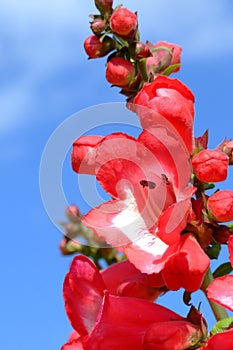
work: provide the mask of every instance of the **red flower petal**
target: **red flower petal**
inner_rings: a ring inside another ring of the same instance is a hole
[[[85,256],[76,256],[71,265],[69,273],[67,274],[64,282],[63,293],[66,312],[74,329],[82,336],[90,332],[94,324],[102,302],[103,290],[106,288],[102,279],[102,278],[93,262]]]
[[[221,350],[219,349],[228,350],[232,350],[233,348],[233,329],[230,329],[230,330],[220,333],[218,333],[212,336],[208,341],[207,345],[200,349],[205,350]],[[223,347],[224,345],[224,349]]]
[[[229,275],[227,275],[214,279],[207,289],[208,293],[208,298],[226,308],[232,311],[233,311],[233,276]]]
[[[131,349],[138,350],[142,350],[142,345],[144,334],[151,323],[162,321],[179,320],[183,318],[172,311],[164,307],[147,301],[134,298],[120,297],[109,295],[106,293],[102,309],[100,312],[96,325],[89,337],[84,341],[85,347],[89,350],[94,350],[98,349],[105,350],[127,350]]]
[[[204,277],[205,273],[208,268],[210,263],[208,258],[199,245],[195,239],[190,234],[186,234],[181,236],[180,240],[177,244],[177,248],[174,253],[174,246],[169,247],[166,253],[168,255],[170,252],[170,257],[168,258],[164,268],[162,271],[162,275],[167,286],[171,290],[177,290],[181,288],[185,288],[188,292],[192,292],[199,289]]]

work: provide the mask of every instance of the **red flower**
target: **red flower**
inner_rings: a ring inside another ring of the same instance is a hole
[[[126,8],[120,8],[116,10],[115,10],[112,15],[110,19],[110,26],[113,33],[122,37],[127,38],[131,38],[135,35],[137,28],[137,15]]]
[[[232,350],[233,348],[233,329],[231,329],[214,335],[209,339],[207,344],[199,350],[221,350],[219,349],[228,350]],[[223,347],[224,345],[224,349]]]
[[[216,192],[208,198],[207,204],[208,212],[212,219],[213,219],[218,222],[227,222],[233,220],[233,191],[229,190],[221,190]]]
[[[92,261],[84,256],[77,256],[73,261],[71,265],[70,270],[65,279],[64,286],[64,298],[66,311],[73,328],[78,334],[74,335],[74,339],[65,345],[63,350],[68,350],[79,349],[82,344],[85,349],[92,350],[100,349],[105,350],[127,350],[131,348],[135,350],[143,350],[143,338],[149,326],[157,322],[163,322],[185,320],[174,312],[164,307],[145,300],[135,298],[115,296],[110,294],[107,290],[103,279]]]
[[[83,223],[95,231],[98,236],[102,237],[110,244],[124,251],[134,265],[144,273],[157,273],[162,269],[161,258],[169,245],[179,240],[181,230],[186,226],[186,221],[190,208],[190,200],[193,190],[192,186],[187,186],[190,176],[190,170],[188,157],[178,138],[162,125],[147,131],[143,131],[137,140],[124,134],[118,133],[107,136],[96,146],[95,153],[97,178],[101,185],[114,199],[91,210],[83,219]],[[165,147],[163,143],[164,139],[167,143]],[[90,167],[91,174],[94,168]]]
[[[192,158],[192,164],[194,173],[199,180],[205,182],[218,182],[223,181],[227,178],[228,166],[228,156],[219,150],[203,150],[198,153]]]
[[[102,277],[108,290],[112,294],[122,296],[134,297],[153,301],[162,293],[166,290],[164,281],[161,274],[162,273],[149,275],[142,273],[132,264],[128,260],[114,264],[103,270],[101,272]]]
[[[177,290],[182,287],[189,292],[192,292],[199,289],[202,283],[205,274],[210,264],[209,259],[200,247],[195,238],[188,234],[186,234],[181,236],[180,240],[174,245],[168,248],[166,254],[168,257],[166,261],[165,265],[162,271],[162,275],[165,282],[169,290]]]
[[[214,279],[207,289],[208,293],[208,298],[226,308],[232,311],[233,311],[233,276],[231,275],[227,275]],[[233,236],[230,236],[230,237],[228,241],[228,247],[230,255],[230,260],[232,267],[233,265]],[[233,334],[232,336],[232,349],[233,347]]]
[[[203,337],[202,332],[199,326],[193,324],[187,320],[187,321],[181,320],[183,321],[165,322],[159,322],[154,324],[149,327],[144,337],[143,350],[182,350],[190,348],[197,343]]]
[[[120,87],[124,87],[128,86],[135,76],[135,69],[133,64],[129,61],[120,57],[114,57],[108,62],[106,72],[106,78],[108,82],[112,84]]]
[[[192,152],[193,144],[193,125],[194,109],[193,105],[194,101],[194,97],[191,91],[182,83],[179,80],[170,78],[165,76],[158,76],[152,83],[146,84],[136,96],[134,102],[137,105],[144,106],[148,108],[136,108],[136,111],[140,119],[141,124],[144,129],[151,127],[162,121],[161,116],[174,127],[181,137],[190,153]]]

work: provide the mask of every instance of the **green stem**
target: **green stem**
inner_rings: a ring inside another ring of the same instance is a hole
[[[207,295],[207,288],[209,285],[213,280],[213,276],[210,269],[207,270],[207,271],[201,287],[201,289],[204,293],[208,301],[214,315],[217,321],[221,320],[225,318],[229,317],[225,309],[218,304],[210,300]]]
[[[138,67],[142,76],[143,80],[146,82],[148,81],[148,77],[146,67],[146,59],[144,58],[138,61]]]

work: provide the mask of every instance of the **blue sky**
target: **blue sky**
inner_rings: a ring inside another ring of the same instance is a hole
[[[124,101],[115,88],[111,89],[109,85],[104,79],[104,59],[88,61],[83,50],[83,42],[86,36],[90,34],[88,14],[95,12],[92,1],[82,0],[50,0],[37,2],[9,0],[3,0],[1,4],[0,59],[0,87],[1,201],[2,248],[1,253],[1,281],[2,348],[24,350],[58,349],[66,339],[70,329],[63,307],[62,294],[62,282],[72,258],[61,257],[57,247],[62,235],[48,218],[41,201],[38,181],[40,159],[47,140],[60,123],[74,113],[93,105],[107,102]],[[208,127],[210,132],[210,147],[214,147],[224,139],[233,137],[232,118],[232,104],[233,96],[232,81],[233,39],[233,3],[229,0],[192,0],[188,1],[156,0],[132,1],[128,0],[123,3],[130,9],[139,13],[139,21],[143,40],[153,41],[166,40],[183,46],[182,69],[177,76],[192,89],[196,97],[196,116],[195,125],[196,135],[200,135]],[[66,182],[65,186],[72,201],[76,199],[75,193],[72,189],[77,179],[69,167],[69,163],[66,159],[64,171]],[[232,170],[228,182],[223,186],[232,188]]]

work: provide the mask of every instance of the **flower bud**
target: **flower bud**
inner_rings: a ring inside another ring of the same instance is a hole
[[[141,42],[138,42],[136,41],[132,43],[129,48],[130,54],[130,55],[133,59],[137,60],[151,56],[150,50],[149,50],[148,46]]]
[[[223,181],[227,178],[228,166],[228,156],[222,152],[218,150],[203,150],[198,153],[192,158],[192,165],[194,173],[199,180],[203,182],[218,182]]]
[[[106,55],[110,52],[115,48],[114,42],[110,37],[106,36],[104,38],[102,42],[99,37],[96,35],[89,35],[84,42],[84,48],[89,58],[97,58],[102,57]]]
[[[133,38],[136,32],[137,28],[137,15],[126,8],[120,8],[116,10],[115,10],[112,15],[110,19],[110,27],[113,33],[119,36],[126,38]]]
[[[95,0],[95,5],[98,10],[104,15],[104,14],[112,11],[112,8],[113,0]]]
[[[211,218],[216,221],[219,222],[227,222],[233,220],[233,191],[229,190],[220,190],[215,193],[208,198],[207,205],[208,212]]]
[[[72,163],[72,167],[75,172],[83,174],[95,174],[96,154],[96,148],[103,138],[104,137],[98,136],[83,136],[79,138],[73,143],[73,149],[71,157]]]
[[[90,23],[90,27],[94,34],[99,35],[105,30],[106,24],[104,20],[99,18],[96,19],[91,22]]]
[[[223,152],[228,155],[229,159],[229,165],[233,165],[233,140],[228,140],[230,141],[226,141],[223,143],[222,152]]]
[[[68,219],[72,222],[79,222],[81,217],[80,211],[79,210],[77,206],[75,205],[71,205],[67,207],[66,212],[65,212]]]
[[[213,237],[216,242],[220,244],[225,244],[227,243],[229,238],[231,234],[231,232],[228,226],[224,225],[218,225],[217,227],[213,226]]]
[[[108,82],[112,84],[120,87],[124,87],[128,86],[135,76],[135,70],[134,66],[131,62],[120,57],[115,57],[109,61],[107,65],[106,74],[106,78]]]
[[[64,255],[68,255],[73,254],[77,252],[80,252],[82,248],[82,245],[76,241],[72,240],[68,240],[65,238],[60,242],[59,246],[60,252]]]

